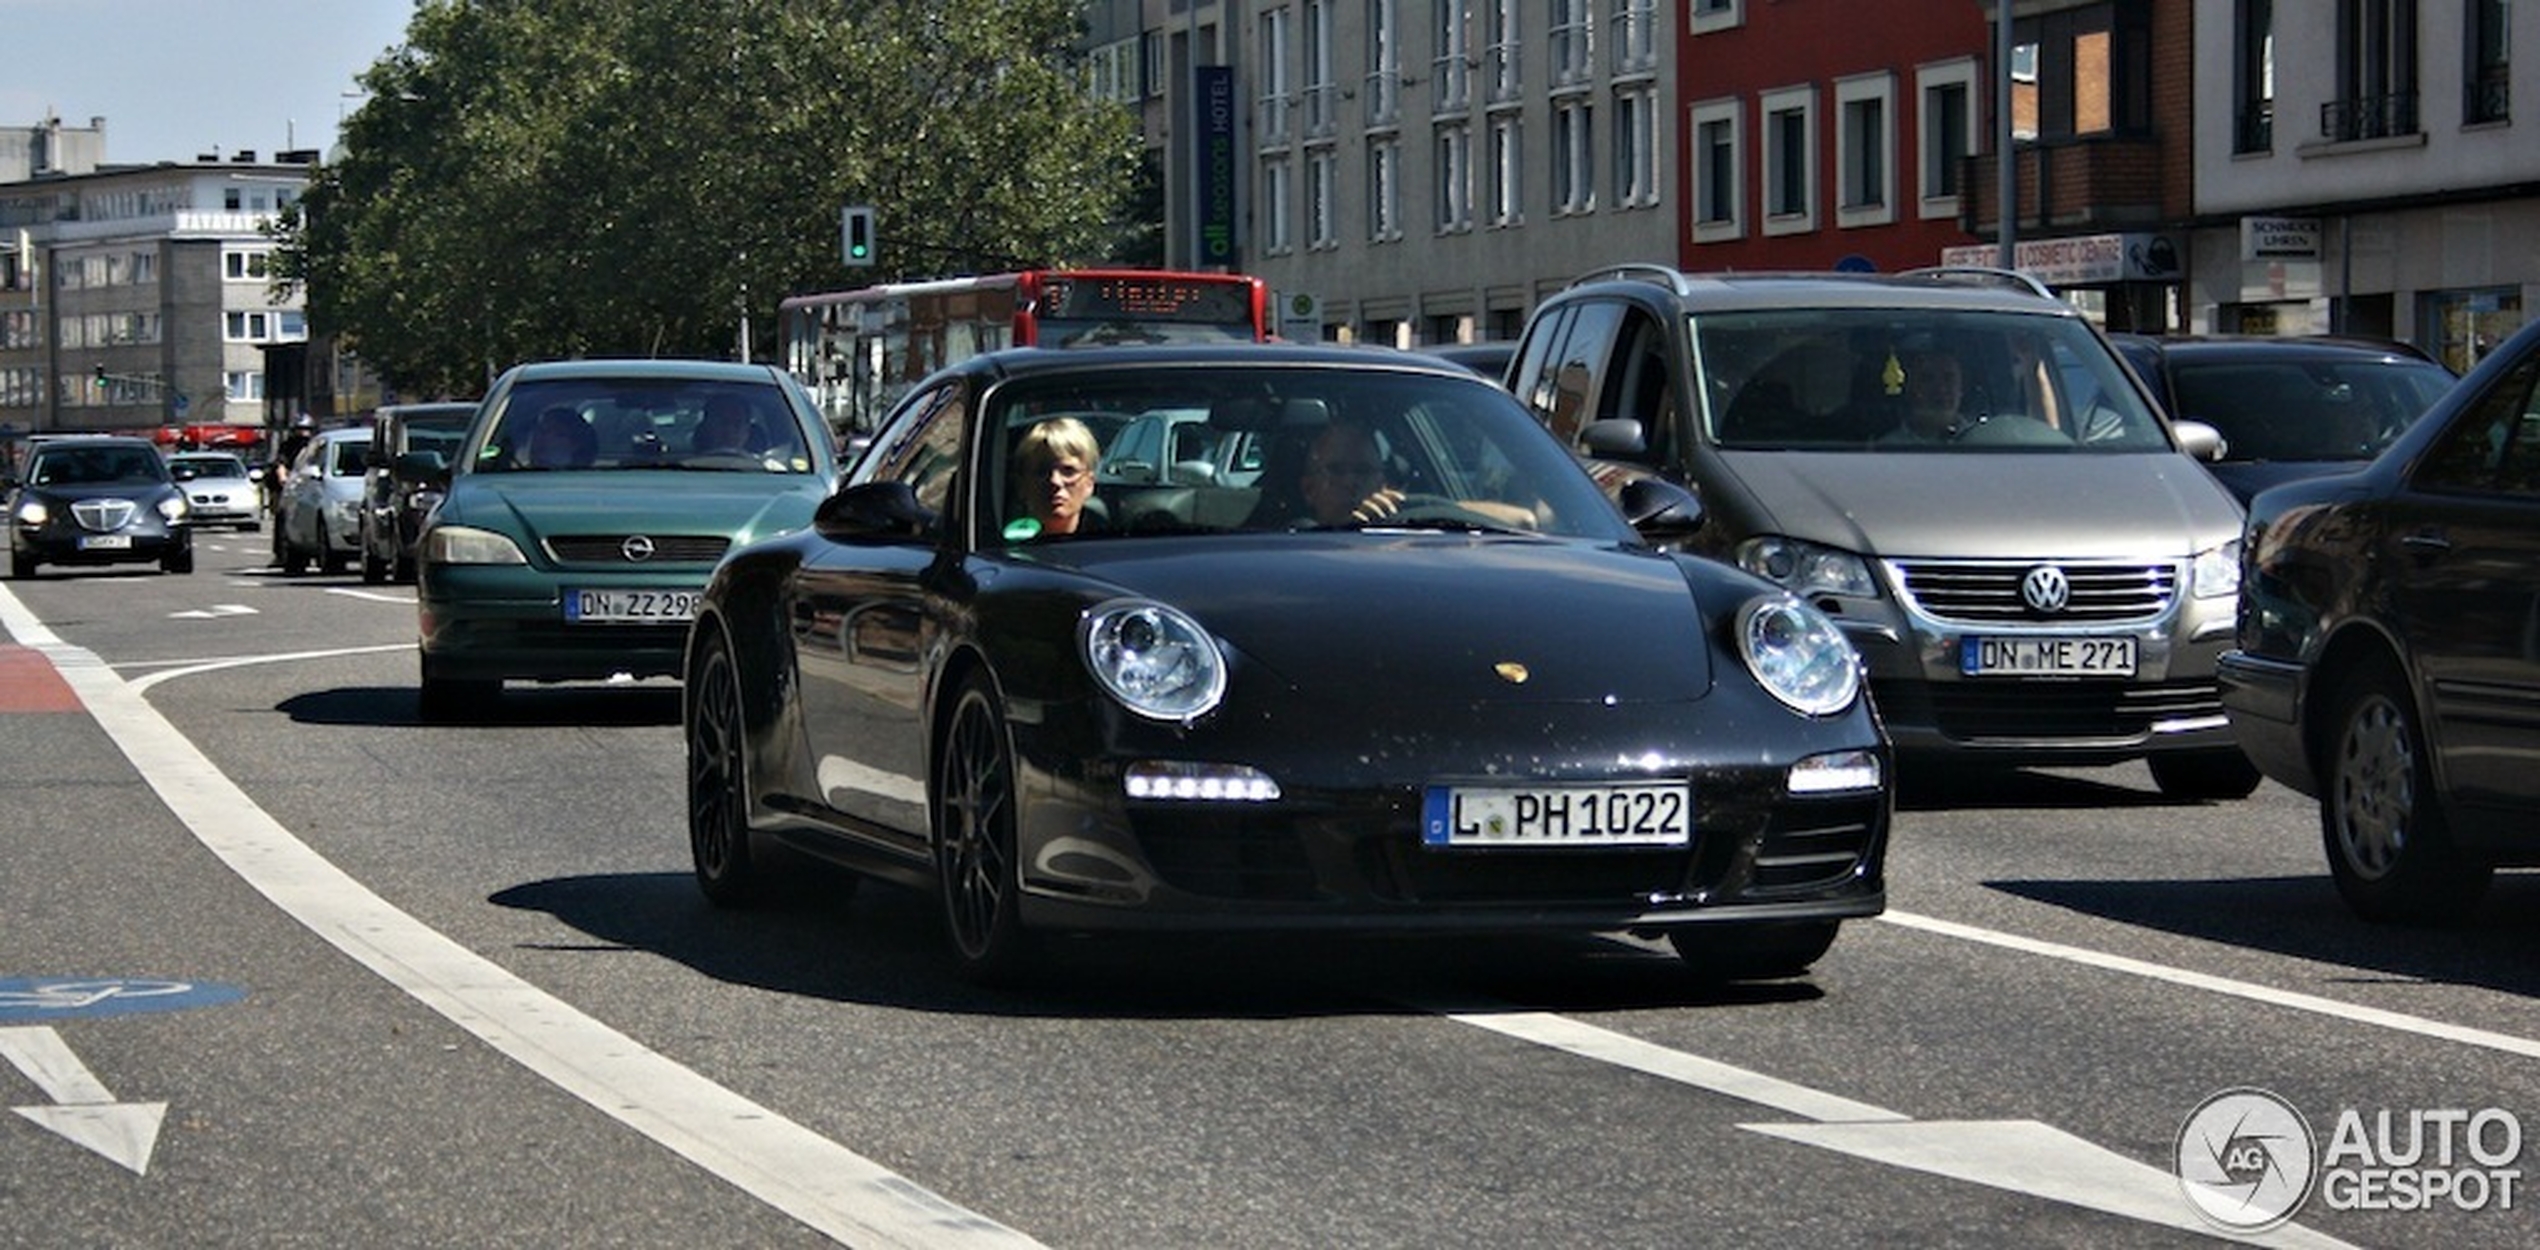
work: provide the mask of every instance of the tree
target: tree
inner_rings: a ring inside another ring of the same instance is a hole
[[[1081,91],[1073,0],[423,0],[402,45],[361,75],[368,100],[345,121],[342,156],[317,170],[306,195],[277,225],[282,281],[305,288],[312,331],[339,335],[401,389],[465,393],[517,360],[594,355],[730,356],[744,308],[758,342],[772,341],[774,303],[785,294],[903,278],[1098,259],[1121,243],[1139,154],[1132,118]],[[850,202],[877,208],[878,266],[849,277],[838,258],[838,210]]]

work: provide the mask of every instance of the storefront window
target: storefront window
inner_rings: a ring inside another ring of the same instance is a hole
[[[2430,292],[2424,296],[2421,322],[2439,358],[2457,373],[2466,373],[2524,323],[2521,295],[2517,288],[2503,287]]]

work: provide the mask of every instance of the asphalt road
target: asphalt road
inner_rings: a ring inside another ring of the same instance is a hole
[[[489,724],[427,727],[415,717],[412,590],[266,571],[263,535],[204,535],[196,574],[56,571],[0,592],[0,1091],[0,1246],[901,1245],[1206,1246],[2183,1245],[2256,1220],[2298,1171],[2309,1195],[2277,1243],[2440,1247],[2533,1244],[2520,1125],[2540,1125],[2540,880],[2510,876],[2456,929],[2375,929],[2349,919],[2324,878],[2311,806],[2272,784],[2238,804],[2168,804],[2140,768],[1908,778],[1889,863],[1891,914],[1852,926],[1808,980],[1705,991],[1657,946],[1620,935],[1525,941],[1081,940],[1047,985],[995,993],[953,980],[926,900],[817,873],[778,906],[737,915],[706,907],[687,877],[675,685],[515,689]],[[2177,1180],[2183,1134],[2192,1151],[2233,1167],[2224,1224],[2197,1213]],[[2434,1186],[2429,1209],[2388,1209]]]

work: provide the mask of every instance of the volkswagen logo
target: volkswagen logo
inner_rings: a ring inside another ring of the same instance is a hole
[[[641,534],[627,537],[621,544],[620,550],[623,557],[630,562],[640,562],[648,560],[655,554],[656,549],[653,540]]]
[[[2068,606],[2071,590],[2069,580],[2063,569],[2050,565],[2040,565],[2028,571],[2021,581],[2021,595],[2026,604],[2040,614],[2060,614]]]

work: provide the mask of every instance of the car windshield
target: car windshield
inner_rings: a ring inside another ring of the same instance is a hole
[[[147,446],[125,447],[50,448],[39,452],[26,479],[35,486],[75,486],[167,482],[168,474],[157,452]]]
[[[677,470],[801,474],[815,472],[815,463],[798,420],[777,385],[737,381],[575,377],[524,381],[509,391],[498,425],[477,452],[477,472]]]
[[[407,451],[426,451],[437,452],[447,459],[455,456],[473,421],[473,409],[446,414],[419,414],[401,418],[404,446]]]
[[[244,478],[248,473],[243,462],[233,456],[215,455],[211,456],[180,456],[171,461],[171,465],[182,465],[188,469],[199,479],[224,478]]]
[[[1414,373],[1299,367],[1210,370],[1191,368],[1119,370],[1016,380],[991,392],[985,428],[996,431],[982,493],[993,541],[1024,543],[1067,532],[1093,537],[1332,529],[1539,533],[1625,541],[1629,529],[1581,467],[1503,391],[1477,379]],[[1080,507],[1083,524],[1060,519]]]
[[[2105,342],[2078,318],[1988,310],[1811,309],[1696,314],[1690,324],[1700,377],[1705,378],[1702,425],[1711,438],[1727,449],[1937,453],[2024,451],[2099,453],[2167,450],[2170,439]]]
[[[2195,362],[2173,359],[2172,376],[2180,416],[2214,425],[2225,438],[2225,460],[2363,460],[2373,458],[2455,383],[2451,373],[2430,362],[2369,359],[2270,360]]]

